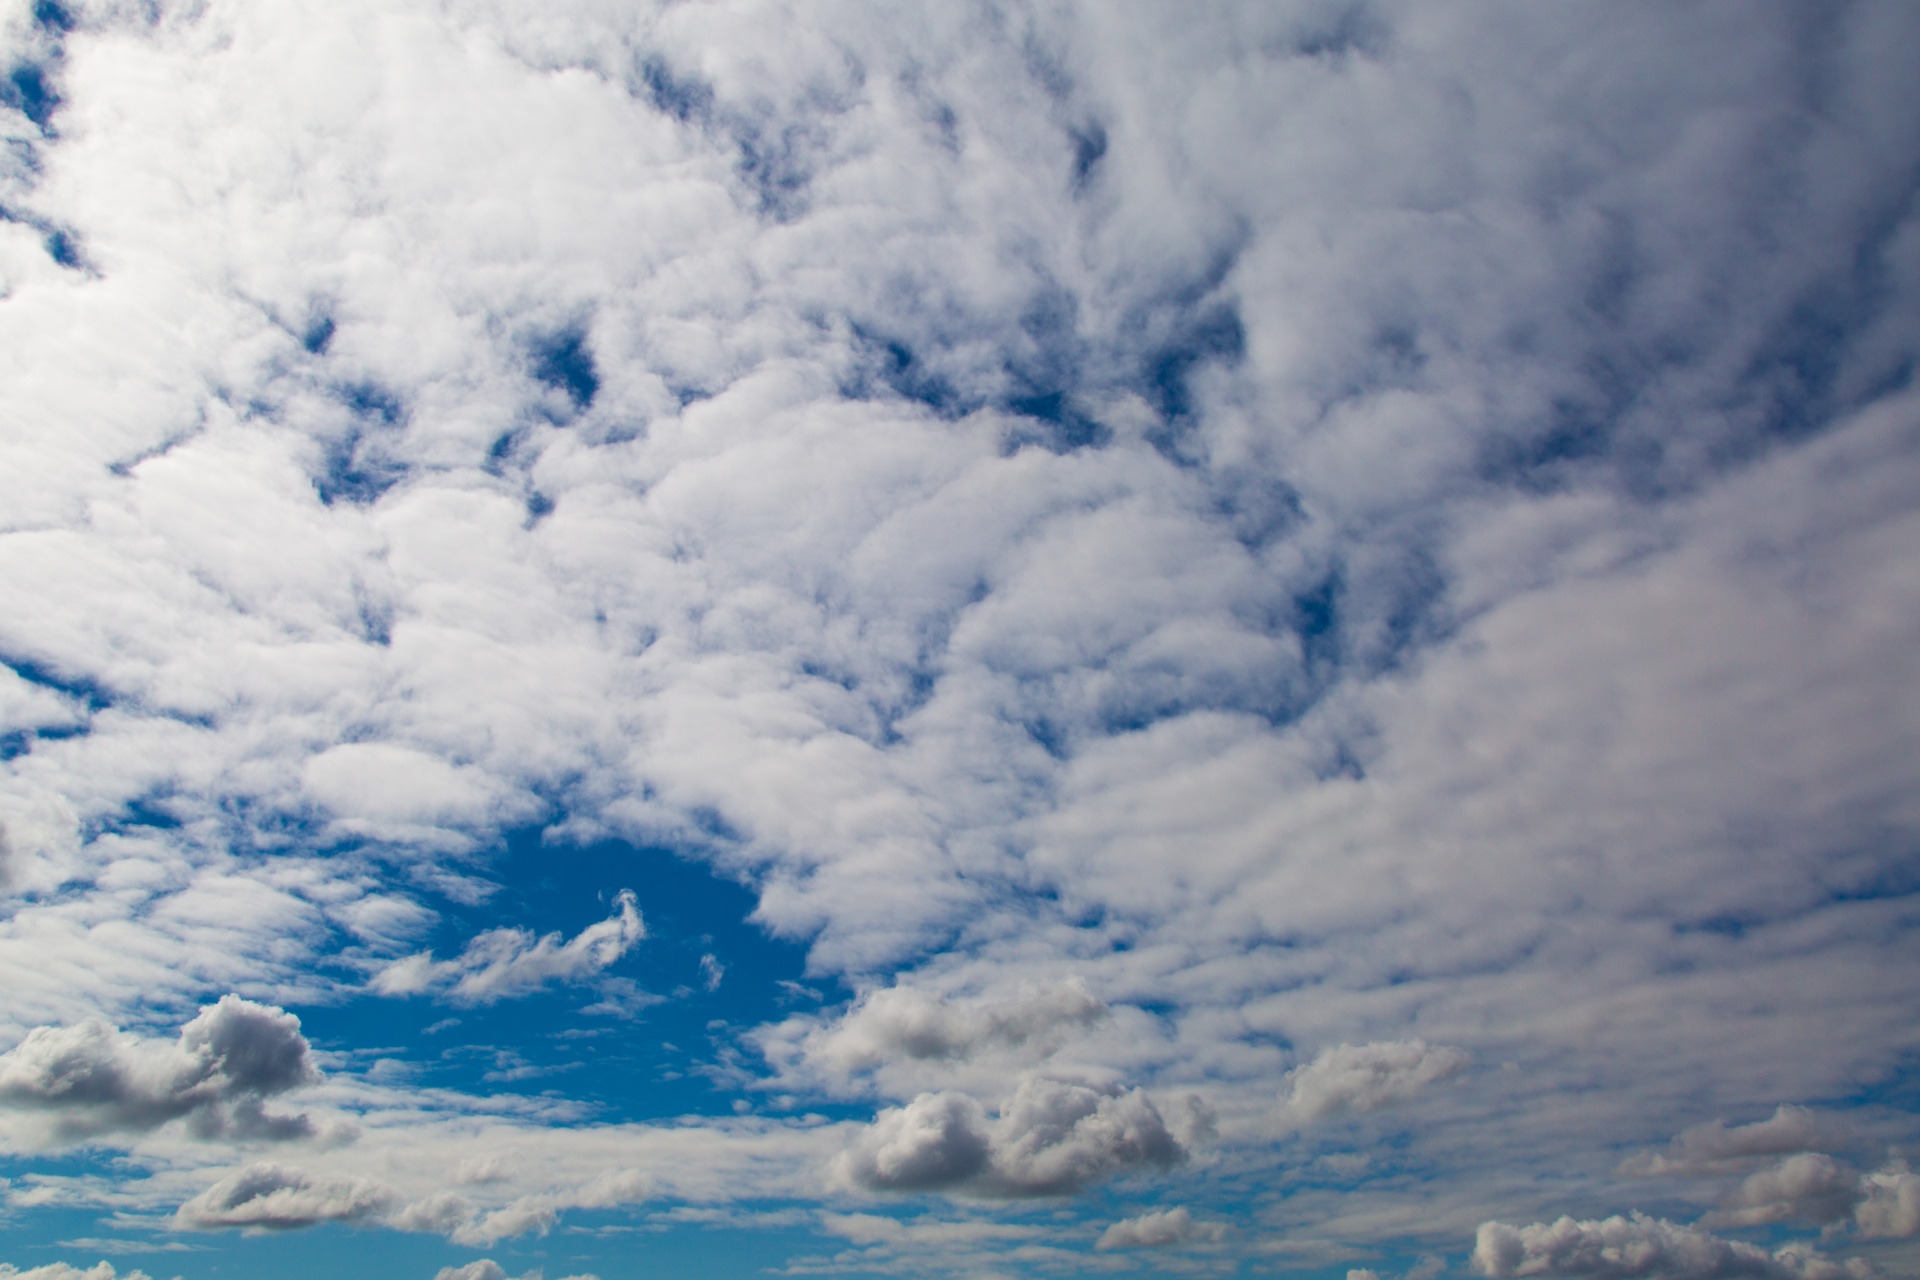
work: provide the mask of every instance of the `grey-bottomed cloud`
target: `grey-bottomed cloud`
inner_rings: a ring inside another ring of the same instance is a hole
[[[1145,1092],[1035,1076],[1023,1082],[991,1121],[979,1101],[955,1092],[924,1094],[903,1106],[884,1110],[841,1156],[837,1167],[847,1182],[872,1191],[950,1191],[1009,1198],[1068,1194],[1107,1177],[1137,1170],[1170,1168],[1185,1159],[1188,1153]]]
[[[175,1222],[192,1229],[238,1228],[259,1231],[287,1231],[329,1222],[363,1222],[377,1217],[392,1209],[397,1199],[392,1189],[366,1178],[313,1175],[303,1170],[271,1162],[253,1163],[227,1175],[177,1208]]]
[[[139,1135],[181,1118],[195,1137],[282,1140],[312,1136],[316,1129],[306,1116],[269,1113],[265,1101],[320,1079],[295,1015],[229,994],[184,1025],[176,1042],[145,1040],[93,1019],[66,1027],[37,1027],[0,1059],[0,1112],[43,1142],[58,1144],[116,1135]]]
[[[1474,1269],[1491,1280],[1515,1280],[1526,1277],[1560,1277],[1575,1280],[1867,1280],[1875,1269],[1862,1259],[1835,1261],[1802,1246],[1788,1246],[1771,1253],[1748,1242],[1720,1238],[1703,1230],[1636,1213],[1597,1220],[1576,1220],[1570,1217],[1518,1227],[1492,1221],[1479,1227],[1471,1259]]]

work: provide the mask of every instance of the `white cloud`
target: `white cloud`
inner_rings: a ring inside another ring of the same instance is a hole
[[[108,1262],[102,1261],[89,1268],[82,1268],[63,1262],[56,1262],[21,1270],[11,1264],[0,1264],[0,1276],[8,1280],[152,1280],[146,1273],[138,1268],[121,1274]]]
[[[294,1168],[272,1163],[256,1163],[229,1174],[181,1205],[174,1218],[182,1227],[196,1229],[240,1228],[261,1231],[290,1230],[332,1221],[358,1222],[377,1217],[393,1206],[393,1190],[368,1179],[315,1176]]]
[[[807,1087],[854,1091],[875,1087],[895,1096],[910,1095],[930,1086],[988,1077],[1038,1064],[1109,1018],[1111,1011],[1077,975],[1053,983],[1028,983],[1006,996],[966,999],[901,985],[863,993],[839,1018],[797,1017],[767,1028],[756,1036],[760,1050],[779,1071],[778,1079]]]
[[[1217,1242],[1225,1236],[1224,1224],[1195,1221],[1186,1206],[1151,1212],[1113,1222],[1103,1231],[1095,1245],[1100,1250],[1159,1248],[1196,1241]]]
[[[1529,1276],[1588,1277],[1604,1280],[1658,1277],[1662,1280],[1733,1280],[1744,1276],[1760,1280],[1845,1280],[1872,1276],[1873,1268],[1859,1259],[1840,1264],[1799,1246],[1788,1246],[1772,1254],[1745,1242],[1725,1240],[1693,1228],[1638,1214],[1581,1222],[1568,1217],[1517,1228],[1493,1221],[1480,1226],[1472,1259],[1476,1271],[1495,1280]]]
[[[1288,1110],[1309,1121],[1349,1111],[1366,1112],[1405,1101],[1431,1084],[1459,1074],[1471,1059],[1459,1049],[1416,1041],[1337,1046],[1322,1051],[1312,1061],[1289,1074]]]
[[[458,1004],[482,1004],[525,996],[552,982],[582,982],[610,966],[647,936],[634,893],[622,889],[616,896],[616,912],[608,919],[587,927],[566,942],[558,931],[537,937],[526,929],[504,928],[487,931],[472,938],[458,957],[436,962],[429,953],[419,953],[391,963],[376,974],[369,985],[381,995],[404,996],[430,992],[443,993]]]

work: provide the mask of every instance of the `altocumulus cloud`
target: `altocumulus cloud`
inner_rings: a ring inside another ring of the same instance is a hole
[[[1123,1244],[1322,1269],[1468,1250],[1488,1275],[1819,1277],[1899,1265],[1920,1223],[1913,1085],[1920,793],[1920,11],[1900,0],[1730,7],[1218,0],[1180,6],[723,0],[0,0],[0,1090],[10,1235],[82,1211],[200,1230],[188,1270],[227,1247],[213,1232],[358,1225],[245,1248],[333,1250],[348,1273],[392,1231],[436,1232],[472,1253],[542,1231],[598,1254],[725,1222],[813,1232],[850,1257],[794,1255],[789,1270],[1015,1274],[1127,1265]]]

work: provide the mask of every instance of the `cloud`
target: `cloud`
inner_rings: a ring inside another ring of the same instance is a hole
[[[1748,1176],[1730,1198],[1724,1211],[1709,1216],[1705,1225],[1756,1225],[1793,1220],[1827,1223],[1851,1217],[1863,1191],[1859,1173],[1824,1154],[1802,1152]]]
[[[1618,1172],[1632,1177],[1730,1172],[1757,1158],[1793,1153],[1831,1151],[1845,1145],[1849,1135],[1844,1124],[1804,1107],[1782,1104],[1765,1120],[1730,1127],[1721,1119],[1688,1128],[1673,1139],[1667,1151],[1642,1153],[1623,1162]]]
[[[482,1258],[457,1267],[451,1266],[441,1268],[434,1276],[434,1280],[511,1280],[506,1270],[493,1260]],[[542,1280],[543,1272],[537,1267],[522,1274],[517,1280]],[[562,1280],[598,1280],[595,1276],[585,1273],[562,1277]]]
[[[1854,1211],[1857,1224],[1862,1235],[1872,1238],[1908,1238],[1920,1233],[1920,1178],[1901,1163],[1862,1178],[1860,1187],[1862,1195]]]
[[[1168,1169],[1188,1155],[1145,1092],[1036,1077],[1023,1082],[990,1123],[980,1103],[959,1093],[923,1094],[903,1107],[885,1109],[841,1156],[837,1168],[844,1179],[867,1190],[904,1192],[948,1190],[1003,1197],[1065,1195],[1109,1176],[1145,1169]]]
[[[94,1019],[67,1027],[36,1027],[13,1049],[0,1056],[0,1108],[41,1131],[40,1141],[59,1144],[116,1135],[138,1135],[183,1117],[195,1137],[281,1140],[313,1136],[315,1128],[305,1116],[268,1113],[264,1101],[320,1079],[296,1016],[228,994],[186,1023],[175,1043],[140,1040]]]
[[[1142,1248],[1159,1248],[1192,1242],[1217,1242],[1225,1236],[1225,1224],[1196,1222],[1186,1207],[1180,1207],[1147,1213],[1113,1222],[1103,1231],[1096,1243],[1096,1249],[1103,1251]]]
[[[174,1219],[183,1228],[206,1230],[237,1228],[255,1231],[289,1231],[326,1222],[363,1222],[378,1218],[395,1205],[394,1191],[367,1179],[348,1177],[321,1177],[275,1163],[256,1163],[235,1171],[179,1206]]]
[[[1347,1112],[1365,1112],[1404,1102],[1430,1084],[1449,1078],[1463,1070],[1471,1059],[1462,1050],[1415,1041],[1341,1045],[1321,1051],[1312,1061],[1292,1072],[1287,1104],[1289,1111],[1307,1121]]]
[[[1223,1116],[1234,1176],[1268,1187],[1272,1237],[1373,1240],[1409,1230],[1408,1199],[1445,1187],[1460,1223],[1507,1186],[1565,1188],[1571,1154],[1659,1143],[1697,1115],[1755,1115],[1781,1098],[1847,1098],[1903,1069],[1920,985],[1911,915],[1920,603],[1915,590],[1916,26],[1907,6],[1098,6],[560,2],[76,5],[71,33],[8,4],[0,182],[0,599],[0,815],[16,854],[0,928],[5,1037],[244,989],[317,1004],[420,943],[404,899],[472,901],[474,866],[513,829],[672,848],[756,889],[755,924],[807,948],[808,981],[910,993],[770,1034],[783,1109],[763,1169],[725,1117],[691,1120],[679,1186],[713,1199],[800,1180],[843,1136],[804,1118],[822,1098],[1004,1097],[1022,1071],[1204,1092]],[[1402,1097],[1421,1066],[1294,1063],[1285,1048],[1420,1037],[1516,1070],[1463,1073],[1449,1091],[1477,1123],[1408,1131],[1333,1211],[1304,1178],[1339,1135],[1293,1123]],[[511,930],[382,970],[375,985],[479,1003],[599,974],[605,1012],[642,1003],[565,942]],[[368,1114],[368,1167],[426,1206],[491,1101],[340,1081]],[[527,1213],[634,1157],[557,1100],[524,1122],[570,1156],[529,1162],[474,1214]],[[899,1167],[986,1133],[972,1189],[1000,1178],[993,1111],[955,1105],[900,1138]],[[1020,1004],[1071,971],[1111,1006],[1105,1019]],[[1666,1158],[1734,1180],[1802,1148]],[[683,1106],[633,1072],[613,1109]],[[1867,1194],[1888,1224],[1905,1212],[1897,1179]],[[724,999],[758,980],[732,952]],[[136,1194],[117,1172],[83,1194]]]
[[[1536,1276],[1620,1280],[1745,1280],[1863,1280],[1874,1273],[1870,1265],[1856,1259],[1840,1264],[1799,1246],[1788,1246],[1771,1254],[1749,1243],[1725,1240],[1700,1230],[1639,1214],[1583,1222],[1568,1217],[1518,1228],[1494,1221],[1480,1225],[1471,1261],[1476,1271],[1494,1280]]]
[[[1027,1051],[1028,1056],[1042,1056],[1066,1035],[1084,1030],[1108,1016],[1108,1007],[1093,994],[1083,979],[1070,978],[1056,984],[1030,987],[1012,996],[998,999],[958,1000],[910,987],[891,987],[865,994],[839,1021],[821,1029],[805,1022],[795,1024],[809,1029],[797,1048],[774,1050],[776,1056],[812,1061],[837,1072],[856,1073],[898,1062],[957,1063],[990,1053]]]
[[[153,1280],[144,1271],[137,1269],[119,1274],[109,1262],[102,1261],[89,1268],[80,1268],[64,1262],[55,1262],[22,1270],[11,1264],[0,1264],[0,1280]]]
[[[647,935],[633,892],[622,889],[616,897],[616,914],[563,942],[559,931],[537,937],[526,929],[504,928],[487,931],[472,938],[458,957],[440,962],[424,951],[394,962],[376,974],[369,986],[381,995],[404,996],[435,991],[460,1004],[486,1004],[530,994],[550,982],[584,981],[615,963]]]

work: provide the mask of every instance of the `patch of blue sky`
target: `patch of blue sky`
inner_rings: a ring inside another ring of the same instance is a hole
[[[774,1100],[743,1085],[763,1067],[747,1058],[741,1032],[794,1011],[812,1011],[848,995],[835,980],[807,975],[805,946],[773,937],[748,918],[758,900],[751,890],[671,851],[615,841],[583,846],[545,844],[536,829],[511,832],[484,873],[498,888],[479,904],[436,898],[437,924],[417,945],[446,960],[487,929],[513,928],[570,938],[613,913],[621,889],[635,893],[648,935],[613,965],[579,983],[557,983],[485,1004],[462,1004],[429,993],[395,998],[366,991],[339,1004],[296,1008],[315,1047],[347,1054],[357,1069],[388,1080],[483,1094],[558,1094],[581,1102],[596,1123],[768,1110]]]

